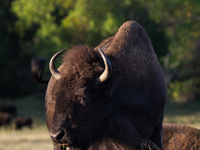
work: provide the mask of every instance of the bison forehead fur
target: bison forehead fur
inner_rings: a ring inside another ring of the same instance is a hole
[[[81,46],[72,46],[71,50],[70,50],[64,55],[63,56],[63,64],[60,69],[60,71],[62,78],[60,82],[61,83],[66,85],[60,85],[66,89],[67,88],[75,88],[77,87],[75,86],[80,86],[85,87],[85,85],[84,85],[86,82],[94,80],[103,70],[104,68],[103,63],[98,53],[91,48],[92,47],[80,45]],[[76,88],[80,89],[80,87],[78,87]]]
[[[121,26],[115,35],[105,40],[98,46],[94,49],[88,46],[81,45],[77,46],[72,46],[62,57],[62,65],[55,71],[58,77],[53,75],[49,81],[47,89],[45,101],[46,111],[47,125],[54,144],[54,149],[59,149],[61,143],[74,149],[78,148],[83,149],[98,149],[98,144],[104,141],[115,141],[114,144],[121,143],[127,147],[135,148],[145,142],[144,138],[148,138],[162,149],[161,138],[162,124],[166,99],[166,90],[163,72],[152,47],[150,39],[142,27],[137,23],[133,21],[128,21]],[[107,80],[100,84],[96,80],[102,73],[106,67],[98,49],[100,46],[112,64],[112,73]]]

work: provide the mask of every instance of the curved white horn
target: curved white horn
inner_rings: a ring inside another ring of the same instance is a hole
[[[112,72],[112,66],[110,61],[106,55],[100,47],[98,49],[99,53],[100,53],[105,65],[105,69],[103,73],[96,79],[99,84],[103,83],[104,82],[111,76]]]
[[[60,51],[55,54],[54,54],[49,63],[49,68],[52,75],[52,76],[56,78],[56,80],[58,80],[62,77],[61,76],[55,65],[55,61],[56,59],[59,55],[61,53],[66,50],[64,49]]]

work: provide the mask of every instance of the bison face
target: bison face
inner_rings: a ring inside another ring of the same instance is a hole
[[[52,78],[49,83],[48,88],[50,89],[47,95],[49,94],[51,98],[46,98],[47,118],[47,125],[49,124],[50,135],[52,139],[55,143],[62,143],[67,146],[80,147],[85,147],[89,144],[93,142],[93,140],[97,138],[101,138],[100,135],[102,136],[104,122],[112,109],[110,100],[113,88],[115,84],[113,74],[112,77],[100,84],[98,80],[102,81],[99,77],[104,70],[104,65],[99,53],[88,47],[80,51],[79,49],[75,49],[69,52],[65,55],[64,61],[62,65],[59,69],[58,79]],[[50,114],[49,110],[53,111],[53,115],[52,120],[48,119]],[[53,101],[54,105],[47,105],[51,102],[48,101]],[[72,60],[76,58],[80,59]]]
[[[97,135],[99,131],[97,129],[102,126],[103,122],[103,120],[108,114],[110,110],[110,105],[109,101],[97,93],[98,89],[98,87],[88,88],[88,85],[87,88],[81,88],[77,91],[65,91],[61,90],[57,91],[55,96],[56,100],[55,109],[55,113],[50,131],[51,136],[54,142],[64,143],[67,145],[72,145],[76,147],[81,146],[82,148],[84,143],[85,144],[92,141],[89,140],[94,138],[89,136],[94,134],[90,133],[95,131]],[[103,91],[101,95],[106,95]],[[87,135],[87,137],[84,136]]]

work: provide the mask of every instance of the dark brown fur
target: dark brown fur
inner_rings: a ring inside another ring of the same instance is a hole
[[[31,117],[19,117],[17,118],[16,118],[14,122],[15,124],[15,129],[18,130],[25,126],[29,126],[27,127],[32,128],[32,125],[33,121]]]
[[[75,149],[80,150],[91,149],[117,149],[104,141],[114,141],[114,145],[118,145],[122,144],[125,148],[128,147],[132,149],[142,149],[143,146],[147,139],[162,147],[161,141],[162,123],[166,99],[166,90],[163,72],[152,47],[150,39],[142,27],[134,21],[130,21],[123,24],[115,35],[103,41],[100,45],[111,62],[113,69],[111,77],[105,82],[98,85],[95,79],[104,71],[104,65],[97,48],[98,46],[94,49],[88,46],[74,46],[63,55],[63,63],[58,69],[61,75],[61,79],[57,80],[52,76],[49,82],[46,94],[46,100],[45,104],[46,108],[47,127],[52,135],[60,135],[52,138],[55,150],[62,149],[62,146],[58,143],[65,143],[66,146],[70,146],[71,150]]]
[[[170,124],[166,123],[164,124],[163,125],[163,149],[166,150],[199,150],[200,148],[200,130],[193,127],[188,126],[179,124]]]
[[[9,113],[4,112],[0,112],[0,126],[5,126],[6,127],[10,125],[11,121],[11,117]]]

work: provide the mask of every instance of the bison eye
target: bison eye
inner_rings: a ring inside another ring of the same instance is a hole
[[[89,98],[87,97],[83,97],[79,99],[79,102],[83,105],[85,105],[89,100]]]

